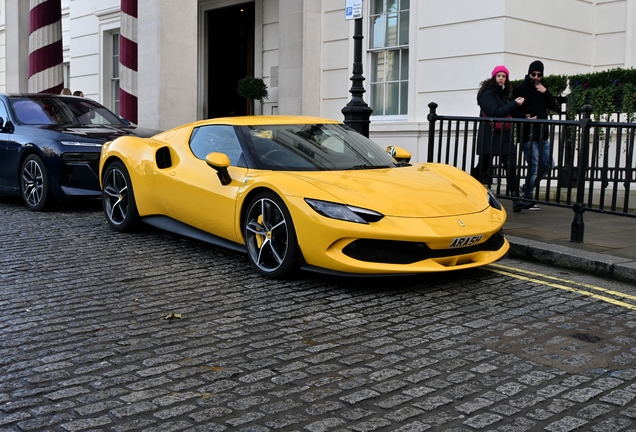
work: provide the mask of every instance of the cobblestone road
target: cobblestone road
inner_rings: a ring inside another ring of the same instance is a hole
[[[414,278],[352,280],[305,275],[293,282],[270,281],[254,274],[244,256],[151,230],[129,235],[112,233],[97,207],[63,209],[52,213],[32,213],[18,202],[0,199],[0,308],[0,431],[163,431],[369,431],[480,430],[617,431],[636,430],[636,313],[627,308],[543,284],[482,270]]]

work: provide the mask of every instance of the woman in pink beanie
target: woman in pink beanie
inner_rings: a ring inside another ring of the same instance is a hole
[[[490,185],[492,181],[492,162],[494,157],[498,157],[501,165],[505,168],[508,195],[515,198],[519,197],[519,188],[516,170],[516,161],[517,151],[512,132],[511,123],[483,121],[479,126],[476,148],[476,152],[479,157],[479,161],[473,175],[483,183]],[[516,107],[523,104],[524,98],[519,98],[509,101],[512,90],[512,86],[509,80],[509,70],[503,65],[497,65],[493,70],[490,78],[481,82],[477,97],[481,117],[510,117]],[[529,203],[513,198],[513,211],[517,212],[527,207]]]

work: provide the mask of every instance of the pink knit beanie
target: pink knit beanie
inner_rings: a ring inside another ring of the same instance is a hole
[[[503,65],[498,65],[493,69],[492,74],[491,76],[494,77],[500,72],[504,72],[508,78],[509,76],[509,72],[507,68]]]

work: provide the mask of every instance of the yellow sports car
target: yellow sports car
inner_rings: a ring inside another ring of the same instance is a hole
[[[318,117],[284,116],[246,116],[198,121],[146,138],[123,136],[103,145],[100,162],[100,176],[104,210],[109,224],[116,231],[130,231],[141,221],[165,230],[244,252],[255,269],[263,275],[274,278],[290,277],[299,269],[335,274],[362,275],[412,274],[462,269],[487,264],[502,258],[510,247],[501,230],[507,216],[494,194],[465,172],[447,165],[431,163],[409,165],[410,154],[402,149],[391,147],[386,151],[373,142],[337,121]]]

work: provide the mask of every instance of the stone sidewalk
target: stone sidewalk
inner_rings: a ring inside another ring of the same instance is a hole
[[[545,205],[540,205],[541,211],[522,211],[518,213],[512,212],[510,200],[502,200],[507,212],[508,218],[504,227],[504,232],[511,245],[509,255],[512,257],[536,261],[551,265],[585,272],[618,280],[636,283],[636,217],[628,217],[597,213],[588,211],[583,214],[584,228],[583,243],[571,243],[571,226],[574,220],[574,213],[572,209]]]

